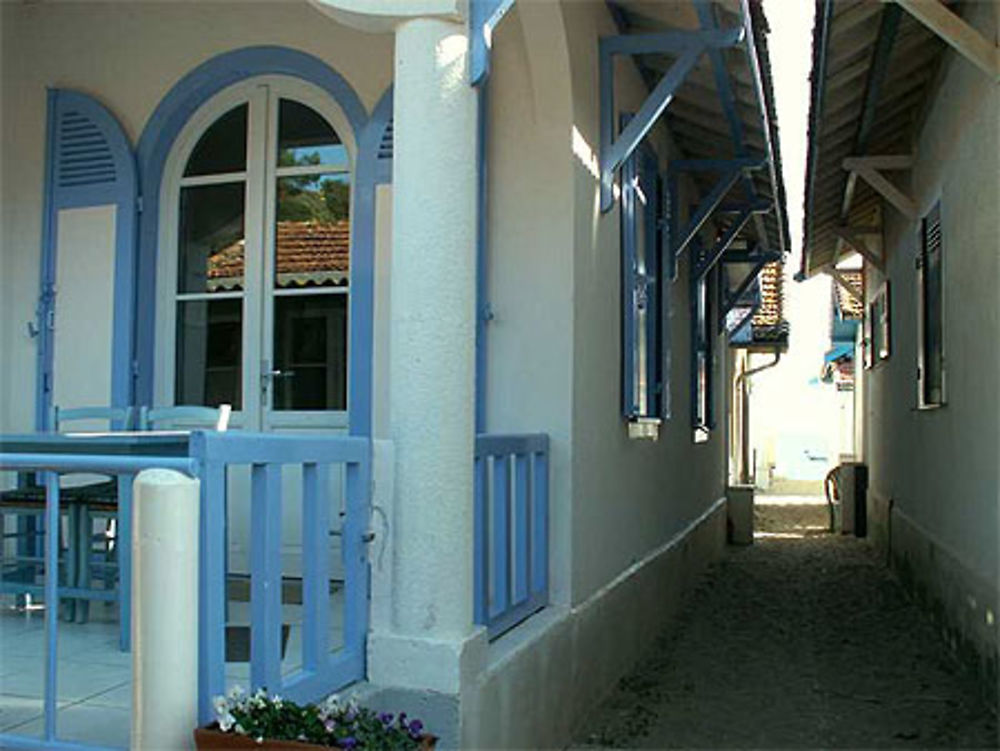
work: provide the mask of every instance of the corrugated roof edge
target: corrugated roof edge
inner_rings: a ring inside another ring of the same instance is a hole
[[[816,11],[812,44],[813,59],[810,77],[810,109],[808,131],[808,146],[805,187],[803,225],[803,241],[799,275],[803,278],[808,277],[807,270],[814,194],[816,163],[819,145],[819,121],[822,115],[822,97],[826,74],[826,57],[833,4],[831,0],[815,0]]]
[[[754,45],[757,51],[760,71],[763,79],[763,89],[764,103],[771,144],[776,194],[775,211],[779,212],[778,221],[785,252],[790,252],[791,247],[790,234],[786,212],[787,200],[783,176],[777,115],[774,98],[772,76],[768,46],[766,37],[770,29],[763,9],[762,0],[745,0],[750,10],[749,24],[753,35]]]

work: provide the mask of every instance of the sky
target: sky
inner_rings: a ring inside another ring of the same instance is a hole
[[[807,0],[765,0],[764,8],[771,30],[768,42],[779,129],[779,137],[787,199],[787,215],[792,243],[792,253],[786,260],[785,297],[785,315],[790,324],[790,348],[778,367],[754,377],[752,418],[755,442],[766,434],[781,435],[814,444],[834,428],[837,413],[832,387],[814,383],[821,370],[823,354],[829,347],[830,283],[825,274],[803,283],[793,281],[792,276],[800,267],[809,103],[809,80],[814,3]]]

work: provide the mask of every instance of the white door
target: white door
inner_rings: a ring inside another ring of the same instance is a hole
[[[232,404],[234,427],[249,430],[346,432],[351,181],[354,146],[345,116],[328,96],[304,82],[282,77],[264,77],[230,87],[197,111],[178,139],[166,168],[161,204],[165,209],[159,257],[157,402],[164,404]],[[283,568],[287,576],[300,572],[301,524],[297,472],[284,473]],[[231,569],[247,570],[248,513],[242,508],[248,496],[240,478],[230,478]],[[340,571],[339,543],[332,538],[334,571]],[[334,526],[339,519],[340,494],[335,491]]]

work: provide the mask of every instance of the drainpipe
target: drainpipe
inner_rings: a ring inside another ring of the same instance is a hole
[[[750,461],[749,455],[750,431],[749,378],[753,376],[778,365],[781,358],[781,352],[776,350],[774,354],[774,360],[752,369],[741,372],[737,377],[737,384],[740,390],[742,411],[741,420],[741,451],[739,479],[740,484],[747,485],[751,484]]]

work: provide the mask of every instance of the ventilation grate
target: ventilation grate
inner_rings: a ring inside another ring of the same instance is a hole
[[[86,116],[76,111],[65,111],[60,118],[58,130],[58,143],[56,177],[58,188],[71,188],[114,183],[116,179],[115,163],[111,148],[100,128]]]

